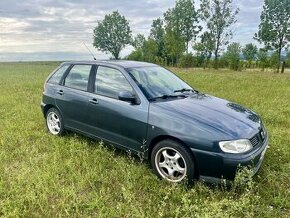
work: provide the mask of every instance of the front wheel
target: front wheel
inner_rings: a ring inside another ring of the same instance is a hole
[[[186,181],[190,185],[192,185],[194,181],[195,169],[194,162],[193,158],[186,147],[175,141],[171,140],[165,140],[160,142],[153,148],[151,156],[151,164],[156,175],[161,178],[165,179],[170,182],[177,183],[177,182]]]
[[[60,113],[57,109],[53,108],[51,108],[47,111],[46,118],[46,124],[48,129],[51,134],[56,135],[63,135],[64,133],[64,126],[62,117]]]

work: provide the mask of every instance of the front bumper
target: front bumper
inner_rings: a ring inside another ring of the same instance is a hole
[[[255,175],[260,168],[266,152],[268,146],[269,140],[268,135],[262,144],[256,147],[248,153],[244,154],[239,154],[217,153],[201,151],[193,149],[192,150],[197,160],[198,167],[200,176],[200,180],[208,182],[218,182],[222,179],[230,180],[234,180],[238,167],[249,166],[253,167],[254,173]]]
[[[42,100],[41,103],[41,109],[44,116],[46,115],[45,112],[44,107],[45,109],[46,104],[45,103],[44,104]]]

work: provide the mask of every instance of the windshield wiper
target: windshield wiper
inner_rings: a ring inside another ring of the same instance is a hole
[[[175,90],[174,93],[181,92],[181,93],[186,92],[191,92],[189,91],[194,92],[199,92],[197,90],[184,88],[183,89]]]
[[[184,95],[171,95],[165,94],[165,95],[154,97],[147,99],[150,101],[154,101],[158,99],[163,99],[174,98],[183,97],[187,97]]]

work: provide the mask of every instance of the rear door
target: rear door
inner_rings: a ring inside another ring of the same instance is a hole
[[[119,93],[123,91],[129,91],[136,94],[134,90],[126,78],[121,71],[110,67],[100,66],[97,69],[93,91],[91,95],[91,102],[88,107],[88,123],[90,126],[90,132],[106,140],[137,151],[142,151],[142,146],[145,142],[147,131],[148,108],[148,104],[141,103],[137,105],[122,101],[118,99]]]
[[[70,128],[82,131],[86,131],[86,124],[88,108],[89,99],[90,99],[88,91],[89,78],[91,73],[94,69],[94,66],[90,65],[82,64],[78,64],[73,66],[62,81],[62,85],[58,87],[58,90],[56,90],[56,105],[60,110],[64,119],[65,126]]]

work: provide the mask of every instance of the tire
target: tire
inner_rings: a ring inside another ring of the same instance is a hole
[[[49,132],[54,135],[60,136],[64,134],[64,126],[63,119],[60,113],[57,109],[53,108],[51,108],[47,111],[46,116],[46,125]]]
[[[185,182],[190,186],[194,184],[195,174],[195,166],[193,158],[188,149],[181,144],[173,140],[163,140],[156,144],[152,151],[151,156],[151,164],[154,172],[159,178],[164,179],[168,181],[174,183],[181,182]]]

